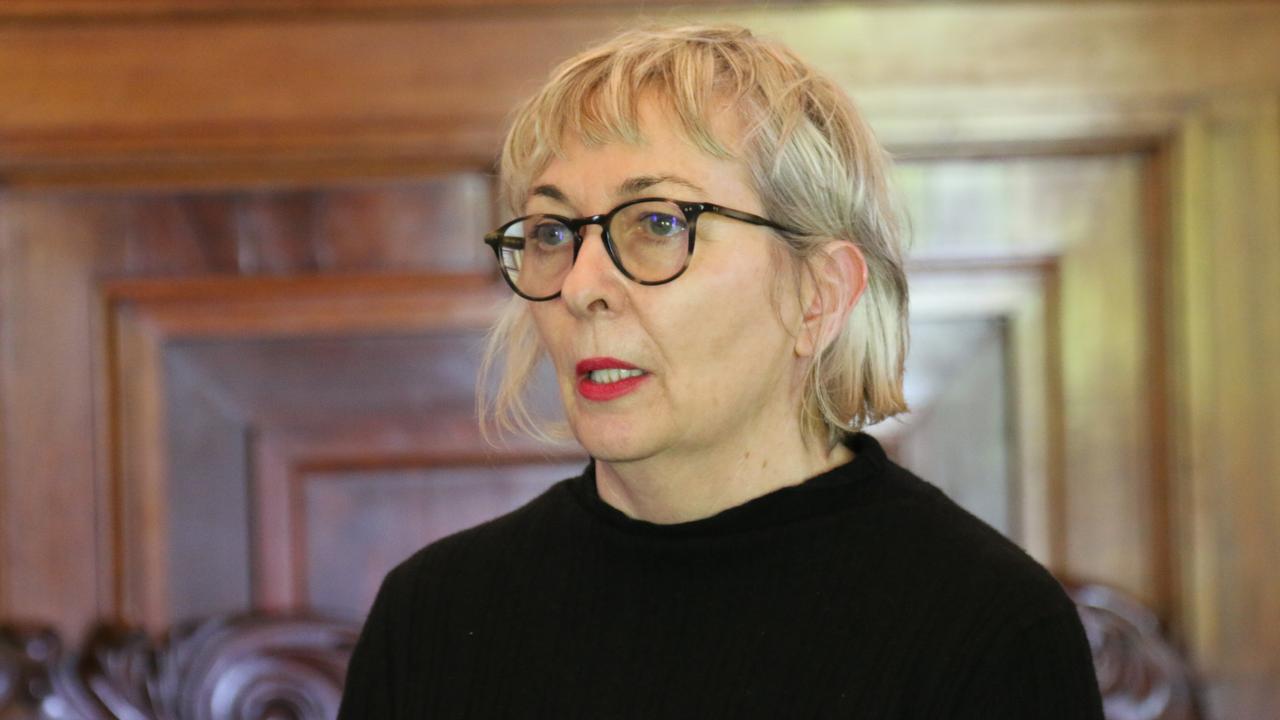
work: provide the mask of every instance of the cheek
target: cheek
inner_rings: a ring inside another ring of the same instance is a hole
[[[535,305],[530,307],[529,314],[533,324],[535,332],[540,343],[548,349],[552,349],[551,340],[555,335],[551,326],[552,320],[544,308]]]
[[[558,315],[557,310],[552,303],[541,303],[530,308],[530,313],[538,340],[543,348],[548,352],[557,372],[557,376],[563,384],[566,370],[565,364],[570,362],[568,348],[564,347],[566,339],[571,337],[565,326],[565,320]],[[571,374],[573,368],[568,368]]]
[[[663,330],[659,343],[668,348],[675,377],[691,393],[719,392],[725,386],[740,386],[746,374],[758,377],[771,375],[771,368],[785,358],[787,337],[774,306],[771,266],[762,264],[751,268],[738,267],[701,278],[697,292],[687,293],[680,304],[665,310],[669,321],[654,323]]]

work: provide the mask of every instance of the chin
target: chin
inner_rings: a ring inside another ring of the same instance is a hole
[[[654,451],[652,438],[647,437],[647,433],[631,424],[598,420],[594,418],[574,420],[570,423],[574,436],[582,447],[595,459],[607,462],[624,462],[638,460],[652,455]]]

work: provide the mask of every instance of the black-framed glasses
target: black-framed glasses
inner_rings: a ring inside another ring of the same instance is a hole
[[[751,224],[769,227],[792,234],[800,233],[753,214],[705,202],[687,202],[664,198],[650,197],[628,201],[601,215],[573,218],[552,214],[534,214],[511,220],[485,236],[484,242],[494,250],[504,279],[517,294],[531,301],[546,301],[559,296],[565,278],[575,262],[584,241],[581,230],[588,225],[600,225],[605,248],[613,263],[624,276],[643,285],[660,285],[676,279],[687,269],[694,249],[697,219],[704,213],[712,213]]]

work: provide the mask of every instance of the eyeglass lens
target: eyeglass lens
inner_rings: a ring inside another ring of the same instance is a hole
[[[678,205],[664,201],[650,201],[622,207],[614,212],[608,226],[608,232],[621,269],[632,278],[641,282],[658,283],[671,279],[682,271],[688,258],[689,223]],[[574,233],[564,222],[548,215],[532,215],[504,227],[500,248],[501,260],[505,274],[523,294],[536,298],[549,297],[560,291],[564,279],[573,265]]]

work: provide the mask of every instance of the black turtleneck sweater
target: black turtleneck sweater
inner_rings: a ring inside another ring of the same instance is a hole
[[[921,479],[889,461],[874,438],[861,433],[848,440],[856,459],[796,486],[782,488],[704,519],[664,526],[631,518],[599,499],[592,465],[579,477],[559,482],[519,510],[430,544],[387,574],[351,660],[340,716],[341,720],[417,718],[828,718],[950,720],[1102,720],[1103,714],[1089,647],[1074,605],[1054,578],[1020,548]]]

